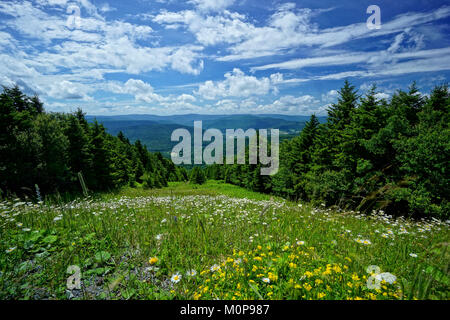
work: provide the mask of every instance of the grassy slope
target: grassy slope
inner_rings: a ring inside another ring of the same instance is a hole
[[[449,239],[448,224],[436,222],[415,222],[404,220],[392,220],[386,217],[365,217],[353,213],[336,212],[288,202],[219,182],[209,181],[206,185],[198,186],[175,182],[163,190],[127,189],[115,194],[107,194],[90,201],[81,200],[62,205],[29,205],[18,202],[1,204],[0,298],[31,298],[140,299],[246,299],[354,299],[449,298],[447,243]],[[378,266],[381,272],[390,272],[398,278],[395,284],[381,283],[379,289],[367,289],[367,268],[370,264]],[[66,291],[67,269],[70,265],[79,265],[82,275],[82,290]],[[194,270],[198,273],[193,278],[186,275],[187,270]],[[181,274],[181,281],[172,278],[176,274]],[[356,239],[369,240],[365,245]],[[210,271],[213,266],[220,267],[215,271]]]

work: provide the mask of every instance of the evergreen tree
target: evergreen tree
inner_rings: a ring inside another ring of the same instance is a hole
[[[193,184],[203,184],[206,182],[206,178],[203,171],[197,166],[195,166],[191,171],[189,181]]]
[[[45,192],[54,192],[60,189],[65,189],[70,182],[69,178],[68,157],[67,149],[69,144],[68,139],[64,134],[64,132],[59,121],[50,115],[46,114],[40,114],[35,120],[34,126],[40,141],[38,154],[38,164],[36,168],[36,183],[41,186],[41,190]],[[31,181],[30,185],[34,182],[35,181]]]
[[[108,151],[108,147],[106,139],[106,133],[104,127],[95,121],[91,131],[92,137],[91,139],[92,143],[93,165],[93,170],[95,178],[94,183],[96,189],[101,190],[105,190],[112,189],[114,186],[112,182],[111,171],[111,161],[110,156]]]
[[[86,180],[86,183],[90,188],[95,182],[93,171],[93,160],[92,149],[93,147],[90,142],[90,138],[86,132],[86,130],[80,122],[80,118],[72,115],[67,116],[67,124],[65,130],[65,134],[68,139],[68,165],[70,169],[72,182],[76,183],[78,180],[78,173],[81,172]]]

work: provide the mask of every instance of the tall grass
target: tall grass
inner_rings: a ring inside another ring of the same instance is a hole
[[[216,181],[210,181],[201,187],[176,182],[161,190],[129,189],[65,203],[46,202],[38,204],[3,201],[0,206],[0,220],[2,239],[0,247],[0,298],[31,299],[260,299],[449,299],[448,267],[449,257],[447,248],[449,239],[448,223],[435,220],[412,221],[407,219],[394,219],[379,212],[366,216],[353,212],[341,212],[291,202],[246,190]],[[376,289],[367,288],[367,281],[371,276],[379,279],[381,275],[367,274],[367,266],[377,265],[380,271],[394,275],[396,281],[382,281]],[[82,274],[82,290],[66,290],[67,268],[74,265],[79,266]]]

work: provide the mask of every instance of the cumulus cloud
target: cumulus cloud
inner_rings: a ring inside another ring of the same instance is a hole
[[[163,101],[164,99],[163,97],[155,93],[154,92],[154,88],[149,84],[141,80],[137,79],[130,79],[124,83],[110,82],[105,89],[112,92],[120,94],[129,94],[133,96],[137,101],[149,103]]]
[[[333,89],[333,90],[328,91],[326,94],[322,94],[322,101],[327,103],[336,101],[336,100],[339,95],[338,91]]]
[[[119,20],[108,21],[99,15],[99,11],[106,12],[114,9],[104,5],[100,11],[88,0],[81,0],[68,2],[61,0],[40,0],[35,3],[28,1],[9,1],[0,3],[0,12],[6,16],[2,21],[3,29],[0,33],[0,59],[5,67],[0,70],[1,83],[21,83],[26,87],[40,94],[57,99],[74,99],[89,100],[88,87],[93,85],[92,80],[103,80],[105,74],[122,72],[130,74],[139,74],[143,72],[172,69],[181,73],[197,75],[203,68],[203,62],[199,57],[203,47],[191,45],[156,47],[148,43],[155,33],[150,26],[135,24]],[[80,26],[73,29],[67,27],[67,16],[66,9],[69,4],[79,5],[83,9]],[[14,30],[25,40],[20,43],[6,30]],[[143,100],[151,100],[152,96],[139,96]],[[57,11],[46,10],[49,7]],[[2,53],[7,49],[9,53]]]
[[[88,100],[92,100],[92,98],[88,96],[87,92],[91,92],[92,89],[85,85],[80,83],[76,83],[66,80],[59,82],[51,83],[49,87],[49,95],[55,98],[60,99],[67,99],[71,100],[75,99]]]
[[[218,98],[229,97],[248,97],[254,95],[266,95],[272,90],[276,90],[276,86],[282,78],[279,74],[275,74],[268,77],[256,78],[258,77],[247,75],[238,68],[234,68],[232,72],[229,72],[224,75],[225,80],[216,82],[212,81],[207,81],[199,86],[198,90],[194,93],[205,99],[213,100]]]
[[[314,97],[310,95],[296,96],[289,95],[285,95],[276,100],[271,103],[258,105],[254,110],[254,112],[259,113],[282,113],[293,114],[291,113],[300,114],[308,114],[315,113],[320,114],[324,112],[323,108],[319,106],[319,101]]]
[[[193,10],[186,10],[178,12],[170,12],[163,10],[153,18],[154,22],[161,24],[170,29],[187,28],[196,38],[200,44],[210,46],[222,43],[237,43],[250,34],[254,28],[251,24],[245,22],[246,17],[238,13],[234,13],[225,11],[217,15],[205,15],[201,12]]]
[[[382,92],[378,92],[380,93],[376,93],[375,96],[377,99],[381,100],[383,99],[388,100],[390,97],[390,95],[386,93]]]
[[[194,96],[185,93],[178,95],[171,94],[166,96],[156,93],[152,85],[139,79],[134,79],[130,78],[124,83],[112,81],[101,87],[101,89],[115,93],[132,95],[136,102],[141,102],[149,104],[158,105],[171,109],[172,111],[179,110],[197,110],[200,108],[194,104],[197,100]]]
[[[436,28],[436,21],[450,17],[450,5],[423,12],[409,12],[395,16],[389,21],[384,21],[381,30],[369,30],[363,22],[333,27],[322,27],[316,16],[335,9],[314,9],[302,8],[294,2],[277,4],[269,10],[263,19],[246,12],[243,4],[233,0],[191,0],[182,4],[158,0],[158,6],[167,8],[155,11],[123,14],[104,1],[80,0],[10,0],[0,2],[1,21],[0,34],[0,83],[7,85],[18,83],[32,93],[41,94],[43,99],[59,111],[64,106],[60,100],[76,101],[78,105],[94,110],[96,105],[104,112],[193,112],[271,112],[298,113],[323,112],[328,104],[336,99],[338,92],[325,85],[325,93],[316,95],[300,95],[287,87],[300,87],[308,81],[330,81],[354,78],[370,81],[423,72],[439,72],[450,70],[450,48],[440,47],[447,42],[437,43],[446,27]],[[72,12],[67,10],[69,5],[77,5],[81,10],[80,26],[68,27],[67,20]],[[377,39],[377,48],[366,51],[368,38]],[[166,77],[152,75],[169,71],[179,75],[167,81]],[[352,41],[361,41],[362,46],[341,47]],[[377,97],[387,99],[392,92],[384,90]],[[151,84],[139,79],[159,79]],[[208,67],[207,78],[201,73]],[[111,79],[129,79],[125,81],[112,81]],[[223,67],[230,71],[222,75]],[[241,11],[232,11],[237,5]],[[102,96],[97,101],[92,97]]]
[[[195,5],[199,10],[206,11],[220,11],[225,9],[233,4],[235,0],[190,0],[189,3],[191,3]]]

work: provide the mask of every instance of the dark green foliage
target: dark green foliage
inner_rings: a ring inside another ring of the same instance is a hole
[[[128,185],[133,186],[142,182],[146,187],[157,188],[167,186],[167,181],[183,181],[188,179],[184,169],[177,168],[170,160],[164,158],[159,154],[151,154],[138,140],[134,145],[120,132],[116,138],[106,132],[104,126],[96,122],[89,124],[80,108],[73,114],[61,114],[45,113],[41,101],[35,96],[30,98],[23,94],[18,87],[4,88],[0,96],[0,185],[1,193],[31,196],[35,198],[35,184],[45,194],[56,192],[81,192],[78,173],[82,173],[85,182],[89,190],[96,191],[109,190]]]
[[[296,200],[300,199],[368,212],[381,209],[393,215],[431,216],[448,217],[450,210],[448,197],[450,193],[449,176],[450,142],[449,116],[450,100],[448,85],[437,86],[428,97],[421,95],[413,82],[407,92],[400,90],[393,95],[391,101],[377,98],[376,86],[372,87],[365,96],[360,97],[355,89],[347,80],[339,93],[339,99],[328,110],[328,122],[321,124],[313,114],[298,137],[283,142],[280,147],[280,170],[266,182],[264,177],[258,174],[258,166],[244,165],[235,165],[211,166],[206,169],[209,179],[219,179],[257,191],[266,192]]]
[[[197,184],[202,184],[206,182],[206,178],[204,173],[202,169],[199,168],[201,167],[196,166],[191,170],[189,179],[190,183]]]

